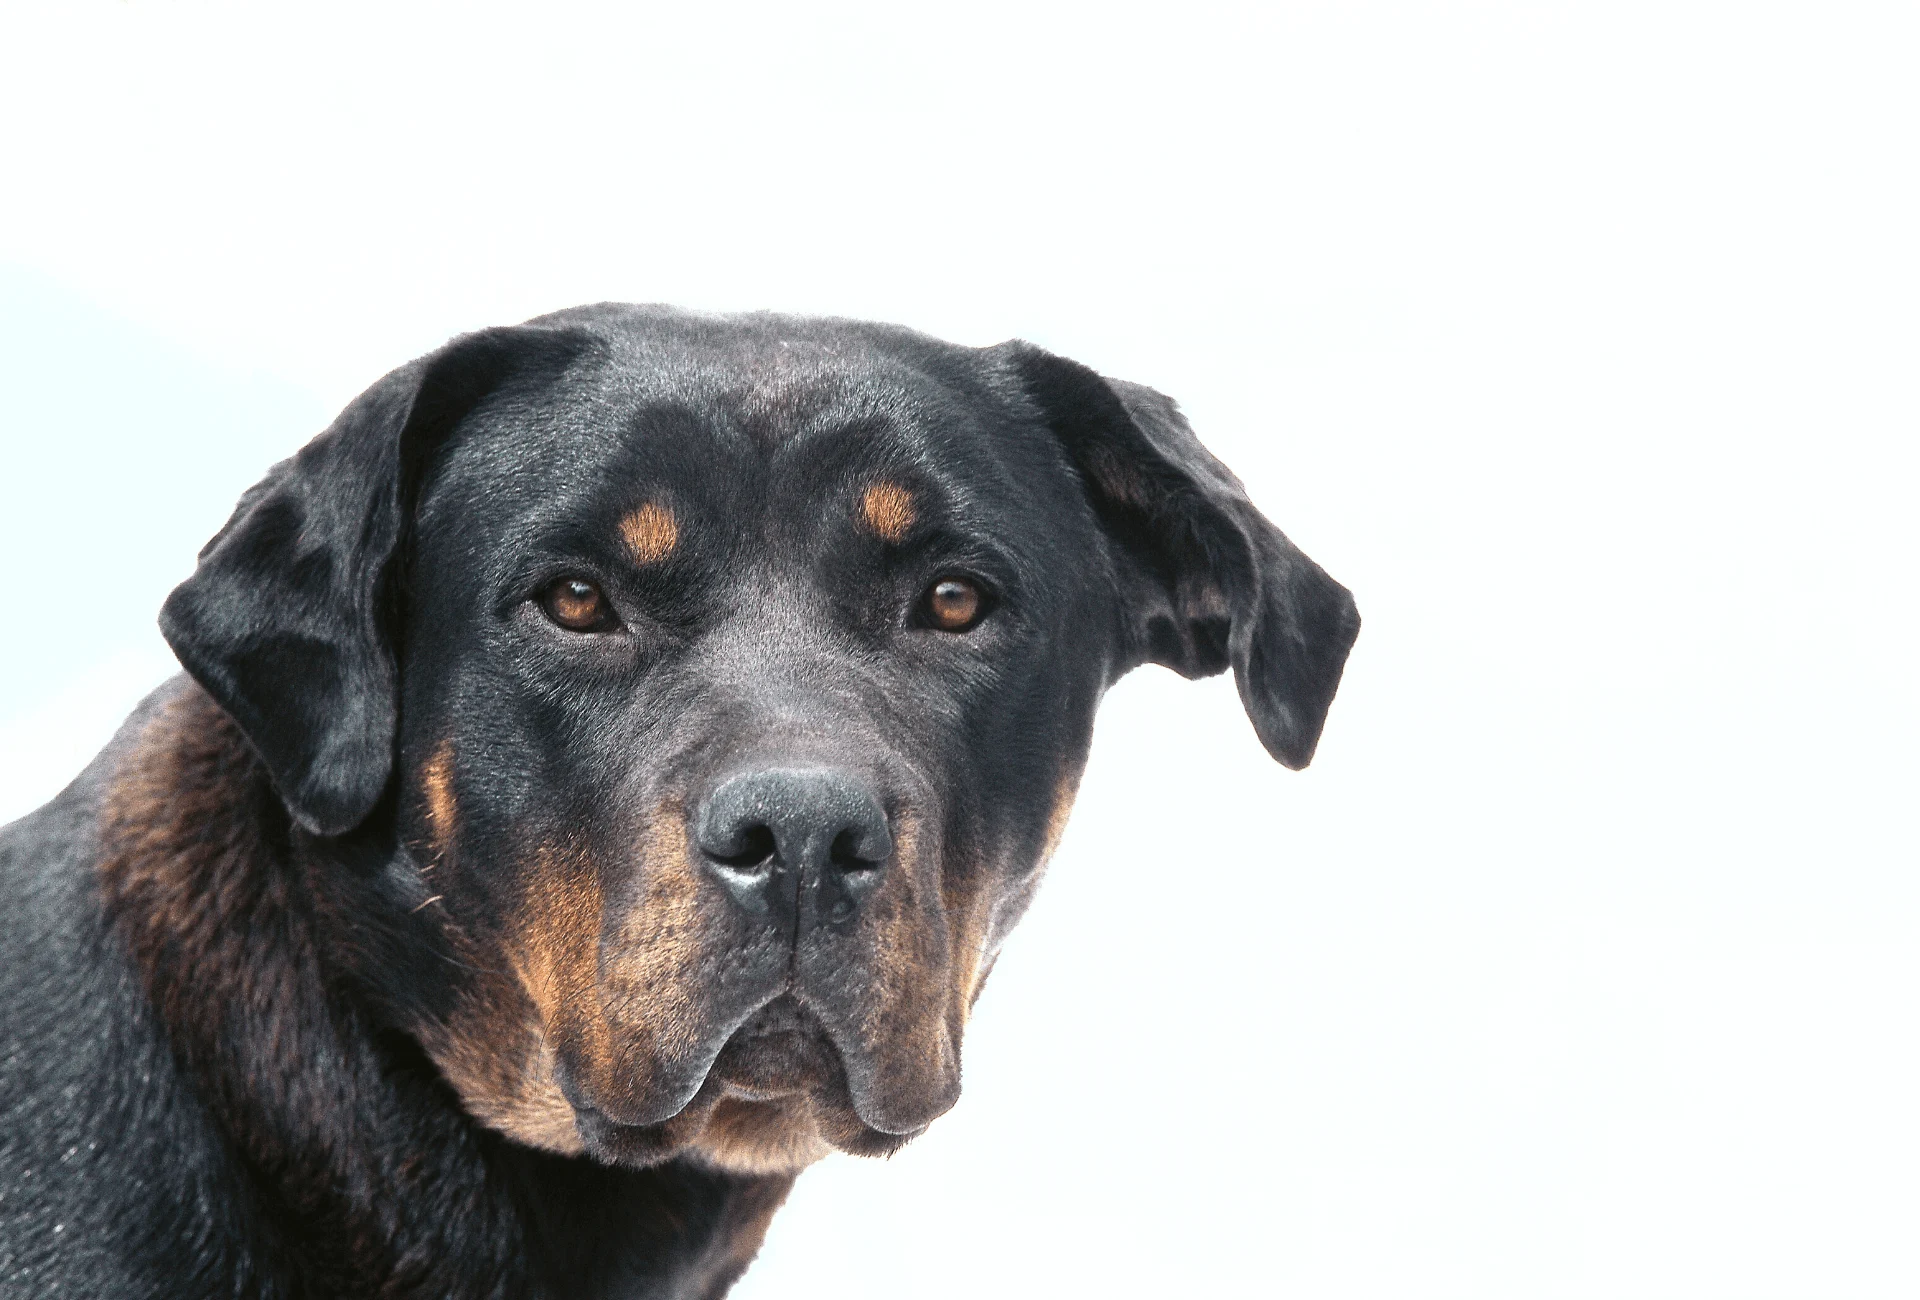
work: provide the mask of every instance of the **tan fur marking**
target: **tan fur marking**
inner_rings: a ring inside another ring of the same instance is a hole
[[[491,1036],[482,1037],[481,1029],[471,1026],[466,1033],[433,1031],[422,1036],[426,1046],[469,1112],[485,1124],[528,1145],[562,1154],[579,1154],[584,1150],[572,1109],[558,1086],[553,1051],[542,1039],[535,1016],[477,1005],[468,1013],[474,1022],[491,1021]],[[509,1043],[500,1040],[511,1034]]]
[[[950,903],[956,1006],[962,1025],[969,1018],[991,962],[987,949],[991,939],[991,923],[995,900],[987,891],[977,889],[961,908]]]
[[[936,962],[922,960],[921,948],[930,946],[917,899],[925,869],[920,856],[920,822],[911,809],[902,809],[894,820],[893,835],[899,885],[882,890],[867,906],[867,924],[874,937],[875,948],[870,965],[871,988],[869,1017],[879,1017],[899,999],[911,996],[915,985],[937,969]]]
[[[515,979],[490,974],[476,981],[450,1023],[423,1031],[422,1040],[472,1115],[526,1145],[574,1155],[583,1150],[571,1107],[558,1087],[552,1038],[582,1006],[589,1009],[576,1034],[594,1061],[610,1053],[610,1034],[591,994],[591,974],[601,906],[598,880],[587,857],[570,846],[541,844],[533,850],[537,862],[519,913],[526,919],[507,940]],[[469,949],[457,931],[448,935],[469,965],[483,971],[491,963],[483,952]]]
[[[651,564],[662,560],[674,550],[678,540],[678,526],[675,516],[669,508],[654,502],[647,502],[626,516],[621,523],[620,530],[630,556],[639,564]]]
[[[1071,767],[1061,777],[1043,837],[1042,848],[1025,883],[1002,897],[989,897],[983,893],[964,901],[949,897],[946,902],[952,920],[958,1005],[963,1022],[970,1014],[997,957],[999,942],[1004,940],[1006,928],[1001,922],[1003,909],[1011,905],[1015,919],[1024,909],[1041,875],[1058,848],[1069,821],[1081,773],[1079,767]]]
[[[691,1049],[697,1021],[691,1001],[696,991],[688,987],[688,975],[698,961],[704,929],[703,888],[690,856],[681,804],[670,799],[657,808],[644,854],[647,866],[641,898],[623,927],[622,942],[628,955],[620,961],[621,993],[636,997],[653,1012],[651,1027],[658,1050],[669,1052]]]
[[[425,809],[435,854],[444,853],[451,845],[455,826],[457,809],[452,785],[453,753],[451,740],[444,740],[433,752],[421,769],[420,780],[425,799]]]
[[[726,1097],[716,1105],[704,1131],[690,1151],[713,1168],[738,1174],[773,1174],[798,1172],[828,1155],[831,1149],[820,1135],[810,1104],[802,1096],[767,1102],[755,1102]]]
[[[1070,770],[1063,777],[1056,791],[1055,803],[1049,818],[1039,862],[1043,866],[1053,857],[1067,828],[1075,801],[1080,773],[1076,770]]]
[[[568,998],[591,993],[590,985],[600,920],[601,896],[595,873],[585,856],[557,846],[541,844],[536,851],[536,863],[523,904],[527,919],[519,940],[518,964],[529,993],[548,1025],[556,1023]]]
[[[886,541],[897,543],[903,540],[916,519],[914,499],[906,489],[892,482],[880,482],[868,488],[863,497],[861,507],[862,515],[868,527]]]
[[[949,1090],[958,1080],[958,1035],[961,1025],[952,1005],[955,994],[953,939],[947,916],[945,882],[939,878],[940,859],[929,855],[920,821],[910,810],[901,810],[893,826],[897,867],[864,906],[863,931],[870,946],[866,966],[868,980],[851,1029],[875,1059],[885,1063],[889,1091],[898,1097],[924,1099]]]

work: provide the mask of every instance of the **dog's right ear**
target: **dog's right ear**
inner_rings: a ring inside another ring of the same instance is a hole
[[[235,719],[263,760],[294,821],[317,835],[339,835],[359,824],[378,802],[390,778],[398,709],[389,578],[407,528],[422,473],[440,442],[481,402],[504,387],[556,377],[592,340],[577,330],[524,326],[471,333],[387,375],[350,404],[330,427],[245,494],[225,527],[203,548],[196,571],[166,600],[160,629],[188,673]]]
[[[1265,748],[1286,767],[1302,768],[1311,760],[1360,622],[1352,597],[1255,508],[1238,479],[1203,447],[1171,399],[1145,386],[1104,378],[1083,365],[1017,340],[988,350],[998,363],[1009,368],[1081,476],[1090,504],[1115,546],[1134,645],[1127,665],[1155,661],[1193,678],[1233,668],[1241,699]]]

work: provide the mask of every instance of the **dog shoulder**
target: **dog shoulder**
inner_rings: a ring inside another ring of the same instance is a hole
[[[189,685],[178,677],[140,705],[101,754],[55,799],[0,832],[0,1081],[0,1294],[167,1294],[170,1283],[143,1269],[132,1243],[156,1229],[155,1213],[169,1213],[210,1136],[175,1082],[172,1056],[109,929],[101,903],[102,811],[149,725]],[[178,1283],[193,1286],[192,1250],[176,1257]]]

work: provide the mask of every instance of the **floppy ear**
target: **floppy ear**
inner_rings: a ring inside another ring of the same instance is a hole
[[[1015,341],[992,350],[1005,358],[1080,472],[1097,516],[1115,542],[1135,643],[1129,664],[1155,661],[1192,678],[1217,673],[1232,664],[1241,698],[1263,744],[1278,761],[1296,770],[1310,762],[1360,621],[1351,595],[1299,550],[1252,505],[1238,479],[1202,446],[1171,399],[1147,387],[1103,378],[1087,367]]]
[[[260,755],[295,822],[317,835],[339,835],[361,823],[379,800],[390,778],[397,713],[391,574],[408,525],[419,478],[435,447],[486,397],[508,383],[535,374],[556,375],[589,338],[575,331],[518,326],[470,334],[387,375],[351,403],[330,427],[245,494],[227,524],[201,552],[197,571],[171,593],[160,614],[160,629],[188,673],[234,718]]]

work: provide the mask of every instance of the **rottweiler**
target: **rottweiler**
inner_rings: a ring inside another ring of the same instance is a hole
[[[0,1291],[15,1297],[705,1297],[722,1295],[750,1261],[797,1174],[830,1151],[892,1153],[956,1103],[967,1016],[1064,828],[1103,691],[1143,662],[1197,677],[1231,668],[1258,737],[1289,768],[1310,760],[1359,623],[1351,597],[1263,517],[1165,396],[1020,342],[970,349],[879,323],[598,304],[467,335],[385,376],[244,496],[159,619],[186,673],[157,690],[66,792],[0,835]]]

